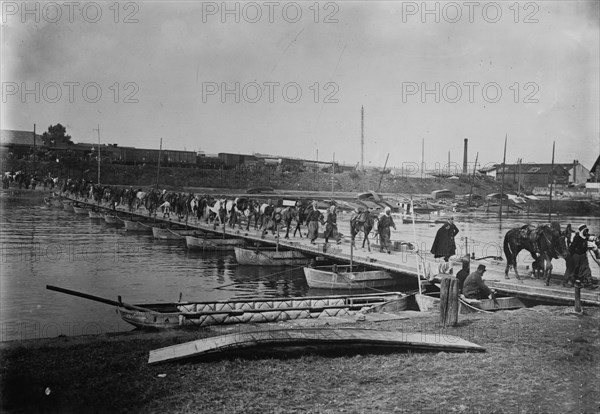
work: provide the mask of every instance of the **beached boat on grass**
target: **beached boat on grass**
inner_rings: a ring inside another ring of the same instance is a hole
[[[335,265],[319,268],[305,267],[304,271],[307,283],[311,288],[330,289],[362,289],[390,287],[396,284],[397,280],[392,277],[390,273],[384,270],[358,271],[350,271],[350,267],[345,265]]]
[[[242,265],[254,265],[267,266],[280,265],[295,266],[308,265],[312,259],[299,251],[291,250],[277,249],[273,247],[247,248],[239,247],[234,247],[235,254],[237,262]]]
[[[185,236],[187,248],[191,250],[215,250],[222,251],[233,250],[235,246],[241,246],[245,243],[244,239],[238,238],[224,238],[219,235],[207,235],[203,237]]]
[[[46,285],[47,289],[56,291],[116,306],[118,313],[123,320],[138,328],[157,329],[167,329],[191,326],[204,326],[222,324],[272,322],[299,319],[348,316],[366,307],[375,307],[388,303],[394,303],[407,296],[399,292],[390,292],[371,294],[299,297],[285,298],[253,298],[213,301],[182,301],[171,303],[140,304],[132,305],[95,296],[50,285]]]

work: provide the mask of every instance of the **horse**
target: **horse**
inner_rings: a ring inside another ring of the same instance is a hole
[[[217,218],[219,221],[219,225],[223,225],[225,222],[225,218],[226,212],[225,208],[226,200],[225,198],[216,200],[212,202],[207,202],[206,207],[206,217],[207,223],[212,218],[214,222],[214,230],[217,226],[216,221]]]
[[[359,211],[358,214],[353,215],[350,220],[351,242],[352,246],[355,247],[355,237],[362,231],[364,235],[362,247],[364,250],[365,242],[367,243],[368,251],[371,252],[370,246],[370,242],[368,236],[373,228],[376,220],[378,216],[369,211]]]
[[[300,236],[301,239],[302,237],[301,225],[305,223],[308,214],[307,213],[307,208],[308,206],[300,201],[296,201],[296,225],[294,229],[293,236],[294,237],[296,236],[296,232],[298,232]]]
[[[285,239],[289,239],[289,234],[291,226],[293,219],[298,219],[298,212],[295,206],[291,206],[284,209],[282,213],[282,220],[286,228],[286,233],[284,237]]]
[[[505,270],[505,278],[509,279],[509,270],[511,266],[515,272],[517,280],[521,279],[517,271],[516,258],[521,250],[527,250],[531,255],[539,272],[541,270],[542,277],[546,280],[546,285],[549,285],[551,273],[551,260],[561,257],[566,258],[568,254],[565,235],[561,232],[559,223],[554,222],[550,225],[546,224],[535,227],[527,225],[509,230],[504,237],[503,249],[507,260],[507,264]]]

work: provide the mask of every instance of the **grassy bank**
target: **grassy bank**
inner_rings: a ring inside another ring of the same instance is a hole
[[[598,412],[600,408],[600,373],[597,368],[600,356],[600,309],[586,309],[586,315],[576,316],[566,307],[536,307],[492,314],[461,315],[459,326],[440,331],[436,314],[404,313],[403,319],[374,322],[335,321],[343,326],[455,335],[486,347],[487,353],[370,354],[327,356],[309,354],[286,356],[279,354],[251,358],[188,362],[149,366],[146,361],[150,350],[234,329],[269,329],[268,325],[216,328],[194,332],[138,333],[3,343],[0,352],[1,412],[205,412],[209,413],[252,412],[350,412],[565,413]],[[276,326],[291,326],[289,321]]]

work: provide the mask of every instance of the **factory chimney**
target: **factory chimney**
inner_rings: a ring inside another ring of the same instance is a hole
[[[468,172],[468,140],[466,137],[464,140],[464,147],[463,166],[463,174],[467,174]]]

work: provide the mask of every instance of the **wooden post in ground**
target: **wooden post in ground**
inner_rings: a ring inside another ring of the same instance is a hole
[[[581,303],[581,289],[580,285],[576,281],[574,293],[575,292],[574,296],[575,300],[575,312],[580,313],[582,312]]]
[[[441,280],[440,296],[441,300],[440,305],[440,322],[444,327],[451,326],[455,326],[458,322],[458,311],[459,307],[458,290],[458,280],[454,277],[443,277]]]

